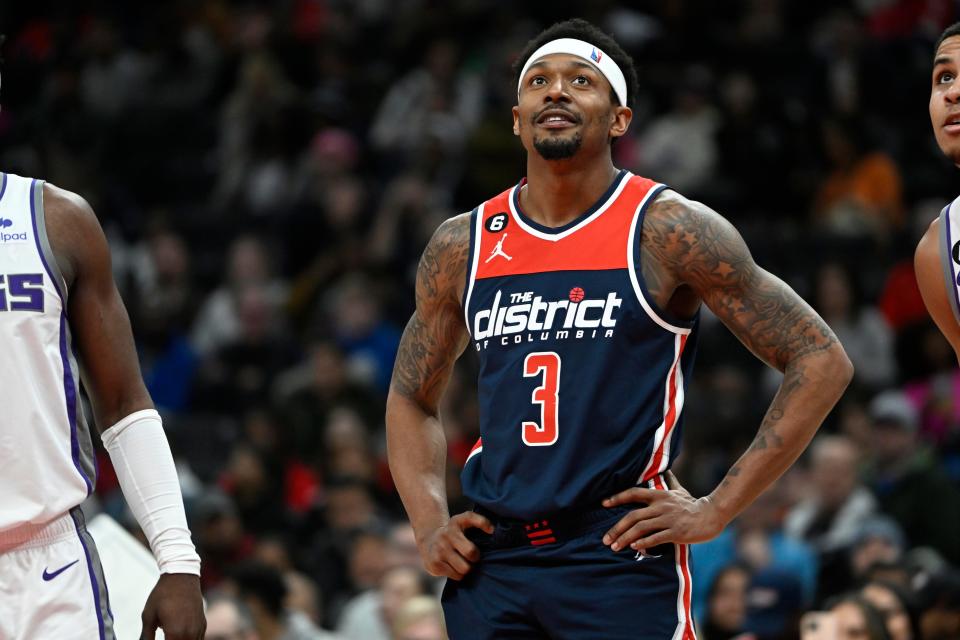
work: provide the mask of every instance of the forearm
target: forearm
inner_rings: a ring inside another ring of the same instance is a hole
[[[184,573],[200,575],[200,560],[192,543],[183,505],[178,478],[171,452],[158,413],[151,409],[135,412],[103,432],[103,443],[111,458],[124,495],[153,552],[162,573]]]
[[[388,458],[389,464],[397,489],[419,542],[429,533],[446,524],[449,519],[445,482],[446,442],[439,417],[426,411],[415,402],[392,389],[388,398],[386,415]]]
[[[728,472],[723,481],[709,496],[726,523],[730,522],[783,474],[805,450],[823,421],[838,401],[852,376],[852,366],[841,348],[837,343],[833,348],[791,361],[785,369],[783,381],[769,408],[751,445]]]

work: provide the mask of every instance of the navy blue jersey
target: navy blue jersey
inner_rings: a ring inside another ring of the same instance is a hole
[[[679,451],[683,399],[694,361],[698,320],[677,320],[658,308],[642,280],[639,250],[644,211],[664,186],[623,170],[596,204],[569,224],[556,228],[545,227],[525,216],[518,205],[522,183],[479,206],[472,214],[471,257],[463,303],[467,325],[480,360],[479,395],[481,437],[471,452],[461,476],[465,496],[495,513],[520,519],[577,508],[595,508],[601,499],[666,472]]]

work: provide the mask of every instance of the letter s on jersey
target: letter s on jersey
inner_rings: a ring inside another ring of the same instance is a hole
[[[9,311],[21,311],[44,312],[43,274],[34,273],[32,274],[10,274],[6,276],[0,275],[0,312]]]

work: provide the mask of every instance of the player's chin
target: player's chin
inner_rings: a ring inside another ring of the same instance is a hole
[[[956,167],[960,167],[960,141],[950,141],[953,143],[945,147],[942,145],[941,147],[944,153]]]
[[[960,136],[952,136],[945,133],[940,133],[937,137],[938,146],[943,154],[952,162],[956,165],[960,167]]]

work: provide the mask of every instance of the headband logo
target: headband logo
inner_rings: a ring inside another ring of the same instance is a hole
[[[595,62],[599,64],[601,60],[603,54],[595,48],[593,48],[591,55],[591,59]]]

